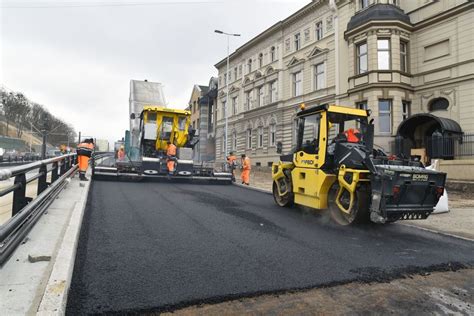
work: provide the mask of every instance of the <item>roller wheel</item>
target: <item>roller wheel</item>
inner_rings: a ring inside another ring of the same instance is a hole
[[[370,222],[369,212],[370,200],[370,190],[369,186],[365,185],[361,185],[357,188],[356,193],[354,204],[350,214],[341,211],[335,202],[339,187],[337,184],[329,191],[329,206],[331,217],[333,221],[340,225],[347,226],[347,225],[362,224]],[[344,191],[341,197],[341,204],[346,208],[349,206],[350,196],[348,192]]]
[[[280,196],[278,193],[278,188],[276,182],[273,182],[273,188],[272,188],[274,200],[275,200],[276,204],[282,207],[290,207],[293,205],[294,201],[294,197],[292,193],[288,193],[283,196]]]

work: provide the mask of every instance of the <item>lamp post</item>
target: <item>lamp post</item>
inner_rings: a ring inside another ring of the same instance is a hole
[[[227,33],[219,30],[215,30],[215,34],[216,33],[228,36],[227,37],[227,64],[225,80],[226,82],[226,102],[224,108],[225,127],[224,130],[224,162],[228,154],[227,148],[228,146],[228,112],[227,110],[229,102],[229,60],[230,56],[229,47],[229,41],[231,36],[235,36],[236,37],[241,35],[239,34]]]

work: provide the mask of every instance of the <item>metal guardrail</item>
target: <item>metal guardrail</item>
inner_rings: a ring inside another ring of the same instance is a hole
[[[66,179],[73,175],[77,169],[76,158],[76,153],[66,155],[35,162],[28,164],[0,170],[0,180],[6,180],[14,178],[14,184],[4,189],[0,190],[0,197],[13,192],[12,217],[0,227],[0,266],[6,261],[46,209],[54,200],[66,183]],[[34,199],[26,196],[26,185],[38,179],[37,190],[37,195]],[[37,170],[39,172],[31,177],[27,178],[26,173]],[[51,181],[47,182],[48,173],[51,173]]]

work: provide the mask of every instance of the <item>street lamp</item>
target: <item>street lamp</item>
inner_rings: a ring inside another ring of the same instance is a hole
[[[224,148],[225,146],[224,153],[225,153],[224,158],[224,162],[228,154],[227,150],[228,144],[228,113],[227,109],[229,102],[229,59],[230,55],[229,48],[229,40],[231,36],[235,36],[236,37],[241,35],[239,34],[227,33],[220,30],[215,30],[215,34],[216,33],[228,36],[227,37],[227,66],[225,79],[226,81],[226,102],[224,108],[225,125],[224,136]]]

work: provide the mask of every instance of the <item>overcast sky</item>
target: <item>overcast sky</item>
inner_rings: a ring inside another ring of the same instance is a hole
[[[184,108],[188,101],[194,84],[207,85],[210,77],[217,74],[214,64],[226,56],[226,42],[224,36],[213,33],[214,29],[221,29],[228,32],[241,33],[243,37],[231,39],[231,51],[278,21],[288,16],[311,1],[308,0],[126,0],[0,0],[0,83],[10,89],[22,92],[31,100],[44,105],[55,115],[67,121],[83,134],[114,141],[122,137],[128,126],[129,79],[147,79],[151,81],[162,82],[165,86],[165,95],[170,107]]]

